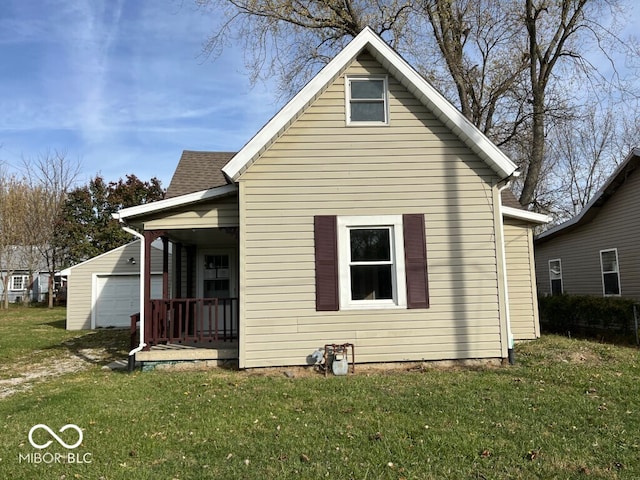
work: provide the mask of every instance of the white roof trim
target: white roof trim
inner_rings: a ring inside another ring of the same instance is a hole
[[[122,209],[112,215],[114,219],[122,220],[131,217],[147,214],[172,208],[215,198],[236,192],[238,188],[236,185],[231,184],[210,189],[187,194],[180,196]]]
[[[69,275],[72,270],[94,260],[95,260],[110,254],[119,250],[122,250],[131,245],[139,242],[141,240],[134,240],[130,242],[98,255],[90,258],[84,261],[77,264],[71,266],[65,269],[60,272],[61,275]]]
[[[552,219],[548,216],[543,214],[506,206],[502,206],[502,211],[503,215],[507,217],[519,219],[541,224],[548,223]]]
[[[450,128],[502,178],[510,177],[518,168],[513,162],[417,72],[397,53],[368,27],[359,34],[340,52],[294,97],[222,168],[223,173],[234,182],[241,175],[276,136],[280,134],[325,87],[332,81],[366,48],[424,104],[434,112],[438,118]]]
[[[103,253],[90,258],[86,260],[71,266],[59,272],[62,276],[69,276],[72,270],[76,268],[103,257],[112,254],[118,250],[122,250],[132,245],[141,242],[137,239]],[[153,244],[157,242],[157,240],[152,242],[151,247],[158,250],[162,250],[161,244],[157,245]]]

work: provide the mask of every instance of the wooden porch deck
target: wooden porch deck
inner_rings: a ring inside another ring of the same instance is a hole
[[[170,361],[218,360],[233,360],[238,358],[238,342],[221,342],[208,342],[200,345],[192,344],[172,344],[154,345],[148,350],[144,350],[136,353],[136,361],[145,362]]]

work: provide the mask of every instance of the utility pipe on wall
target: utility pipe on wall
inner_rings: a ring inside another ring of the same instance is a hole
[[[140,301],[139,309],[140,315],[139,338],[139,345],[128,353],[129,357],[130,370],[132,370],[131,366],[135,360],[135,354],[143,349],[146,345],[144,338],[145,331],[144,330],[145,307],[144,298],[144,283],[143,278],[145,270],[145,240],[143,235],[136,231],[126,226],[120,218],[120,220],[122,229],[128,233],[136,237],[140,240],[140,297],[139,295]]]
[[[508,347],[508,361],[510,365],[515,364],[514,339],[511,328],[509,300],[509,293],[507,272],[506,251],[506,242],[504,230],[504,220],[502,212],[502,191],[509,187],[511,184],[511,179],[519,176],[520,172],[515,172],[509,177],[504,185],[498,188],[499,216],[500,228],[502,236],[502,245],[501,252],[504,283],[505,309],[505,315],[507,331]]]

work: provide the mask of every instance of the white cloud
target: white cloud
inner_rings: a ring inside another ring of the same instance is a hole
[[[59,149],[82,159],[88,178],[100,170],[110,180],[132,172],[143,178],[156,175],[167,184],[183,149],[238,150],[275,112],[274,98],[264,84],[250,90],[241,55],[231,49],[215,62],[200,56],[202,44],[209,32],[209,19],[188,2],[140,0],[134,1],[91,0],[34,2],[9,0],[0,14],[0,50],[7,73],[0,76],[0,109],[11,114],[0,116],[0,158],[34,156],[49,149]]]

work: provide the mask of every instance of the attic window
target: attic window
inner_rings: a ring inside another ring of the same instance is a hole
[[[346,84],[347,114],[347,125],[384,125],[388,124],[388,109],[387,76],[380,76],[378,77],[346,77]]]

